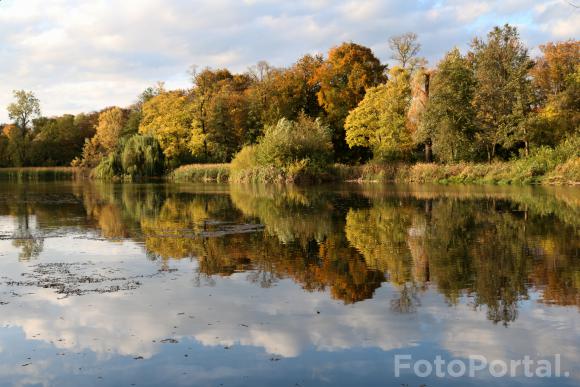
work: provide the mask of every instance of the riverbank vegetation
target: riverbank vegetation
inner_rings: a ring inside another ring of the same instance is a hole
[[[14,91],[15,102],[7,108],[13,123],[2,125],[0,137],[0,167],[39,166],[73,166],[91,171],[92,178],[130,180],[166,175],[176,180],[278,182],[316,182],[330,180],[384,180],[430,182],[567,184],[580,182],[580,43],[577,39],[540,45],[541,56],[532,59],[514,26],[495,27],[485,38],[475,38],[466,53],[455,48],[444,54],[437,66],[431,67],[419,55],[421,47],[415,34],[408,33],[389,39],[394,65],[388,66],[380,61],[369,48],[353,43],[344,43],[331,49],[327,55],[306,55],[287,68],[278,68],[261,61],[243,73],[235,74],[226,69],[191,68],[192,87],[181,90],[168,90],[161,83],[144,91],[133,105],[126,108],[110,107],[98,112],[47,118],[41,116],[40,102],[31,92]]]

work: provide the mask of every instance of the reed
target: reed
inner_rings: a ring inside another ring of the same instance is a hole
[[[230,164],[191,164],[182,166],[176,169],[169,174],[169,179],[174,181],[183,182],[189,181],[190,182],[226,182],[229,180],[230,172]]]
[[[15,167],[13,168],[0,168],[0,180],[9,181],[43,181],[66,180],[72,180],[86,176],[86,171],[80,168],[68,167]]]

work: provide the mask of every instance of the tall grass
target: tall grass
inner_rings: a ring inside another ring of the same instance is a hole
[[[85,171],[79,168],[67,167],[16,167],[14,168],[0,168],[0,180],[5,181],[38,181],[73,180],[81,177],[85,177]]]

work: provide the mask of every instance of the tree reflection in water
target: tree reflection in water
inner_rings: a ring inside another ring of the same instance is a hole
[[[197,263],[197,284],[211,285],[213,277],[246,273],[248,280],[262,287],[271,287],[283,278],[290,278],[310,292],[328,290],[333,298],[348,304],[371,298],[385,280],[399,288],[399,298],[385,301],[390,309],[399,313],[411,313],[421,306],[421,296],[428,288],[436,288],[452,306],[464,297],[477,309],[484,309],[490,321],[507,325],[517,319],[519,302],[528,299],[531,291],[540,293],[540,303],[580,306],[579,206],[577,195],[566,190],[550,189],[483,187],[361,187],[357,186],[312,189],[248,186],[207,186],[160,184],[129,184],[63,183],[58,191],[48,194],[44,185],[2,187],[3,196],[29,195],[26,200],[0,202],[0,215],[13,217],[16,226],[11,237],[23,260],[31,259],[41,254],[45,232],[75,227],[99,233],[100,237],[115,241],[130,239],[142,243],[149,258],[160,262],[163,269],[171,259],[189,259]],[[55,197],[64,202],[55,205]]]

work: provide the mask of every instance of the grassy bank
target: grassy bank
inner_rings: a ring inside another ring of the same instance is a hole
[[[575,185],[580,184],[580,140],[576,136],[558,145],[555,149],[549,148],[540,148],[535,150],[528,156],[504,162],[484,163],[472,163],[464,162],[452,164],[423,163],[411,164],[369,164],[361,166],[347,166],[339,165],[335,167],[337,176],[344,181],[383,181],[429,183],[463,183],[486,184],[532,184]]]
[[[547,170],[543,165],[537,165],[520,162],[498,162],[489,164],[469,163],[448,164],[422,163],[410,165],[405,164],[387,165],[370,164],[361,166],[349,166],[339,165],[335,167],[340,181],[377,182],[441,183],[446,184],[452,183],[475,184],[535,184],[558,185],[580,185],[580,158],[574,158]]]
[[[580,185],[580,156],[558,164],[552,165],[521,160],[511,162],[440,164],[433,163],[401,164],[369,164],[358,166],[352,166],[337,164],[328,171],[322,172],[318,179],[312,178],[306,182],[323,181],[348,182],[378,182],[464,184],[521,184],[570,185]],[[207,165],[198,164],[182,166],[169,175],[172,180],[182,182],[226,182],[230,180],[229,172],[230,168],[228,164]],[[260,183],[268,183],[285,182],[286,172],[273,168],[256,169],[240,181]]]
[[[534,151],[528,156],[504,162],[484,163],[472,163],[464,162],[452,164],[425,163],[409,164],[400,163],[382,164],[373,163],[357,166],[351,166],[338,164],[324,168],[301,168],[299,163],[291,164],[286,168],[271,166],[237,168],[244,173],[237,172],[229,175],[230,168],[227,164],[209,165],[191,165],[182,167],[173,172],[171,176],[176,181],[239,181],[259,182],[266,183],[292,181],[290,177],[304,175],[308,176],[307,182],[328,181],[387,182],[489,184],[534,184],[557,185],[580,185],[580,140],[576,137],[564,142],[554,149],[550,148],[541,148]],[[238,157],[237,164],[243,158]],[[315,172],[316,176],[310,176]]]

